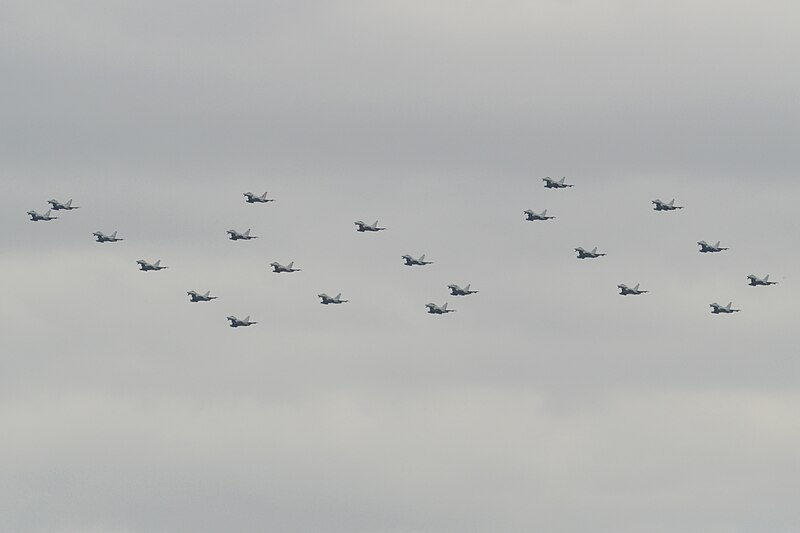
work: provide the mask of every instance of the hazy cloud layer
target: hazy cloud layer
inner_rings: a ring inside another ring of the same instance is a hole
[[[448,531],[779,532],[797,530],[798,395],[796,323],[798,245],[798,132],[797,9],[791,2],[580,2],[237,2],[233,3],[171,2],[6,2],[0,9],[0,180],[3,184],[0,215],[0,361],[0,515],[9,529],[21,532],[329,531],[440,532]],[[72,199],[82,207],[50,223],[26,221],[25,210],[45,211],[48,198]],[[567,175],[575,189],[544,191],[540,177]],[[387,232],[358,235],[352,221],[380,219]],[[481,293],[464,299],[447,296],[447,283],[471,284]],[[609,255],[596,261],[576,261],[573,247],[598,247]],[[741,314],[711,317],[707,304],[732,300]],[[268,271],[269,261],[295,262],[304,272],[278,276]],[[225,325],[228,314],[249,315],[260,324],[235,331]],[[675,213],[653,213],[649,201],[658,197],[687,207]],[[403,254],[426,255],[435,263],[421,270],[401,265]],[[449,301],[456,314],[428,317],[424,303]],[[614,286],[640,283],[652,293],[622,299]],[[277,198],[271,205],[245,205],[241,193],[247,190]],[[695,242],[702,239],[732,248],[721,254],[698,254]],[[314,295],[322,291],[352,300],[344,306],[321,306]],[[162,260],[168,271],[140,274],[136,259]],[[221,296],[209,304],[187,304],[190,288]],[[252,242],[228,242],[224,231],[233,228],[260,236]],[[528,207],[558,217],[544,224],[523,221]],[[776,287],[746,287],[749,273],[780,281]],[[102,246],[91,239],[97,229],[126,239]]]

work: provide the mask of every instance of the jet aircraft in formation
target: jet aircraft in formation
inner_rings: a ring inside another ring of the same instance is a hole
[[[274,273],[289,273],[301,271],[300,269],[293,268],[293,262],[291,262],[285,266],[277,262],[273,262],[269,264],[271,265]]]
[[[142,259],[135,261],[139,266],[141,271],[155,271],[162,270],[168,268],[168,267],[160,265],[160,260],[158,260],[153,264],[149,263]]]
[[[42,214],[37,213],[35,210],[31,210],[26,213],[31,217],[30,221],[48,221],[60,218],[56,216],[51,216],[51,210],[48,210],[46,213]]]
[[[229,240],[249,240],[254,239],[259,237],[250,235],[250,231],[249,227],[244,233],[239,233],[238,231],[231,229],[226,232],[229,236]]]
[[[712,314],[728,314],[741,311],[738,309],[731,309],[732,303],[731,301],[727,306],[722,306],[715,302],[710,304]]]
[[[565,177],[563,177],[557,181],[548,177],[543,178],[545,188],[564,188],[573,187],[574,185],[565,183]]]
[[[208,291],[204,294],[200,294],[193,290],[191,290],[186,293],[190,296],[190,301],[194,303],[199,302],[205,302],[213,300],[219,298],[215,296],[210,296],[210,291]]]
[[[669,203],[665,203],[660,200],[661,199],[657,199],[652,201],[654,205],[654,210],[659,211],[671,211],[681,209],[684,207],[674,205],[675,199],[672,199]]]
[[[474,294],[480,291],[475,290],[470,290],[470,284],[468,284],[463,288],[462,288],[455,284],[450,284],[446,287],[451,290],[450,294],[453,296],[464,296]]]
[[[697,242],[700,247],[699,253],[711,253],[720,252],[729,249],[725,247],[720,247],[720,241],[718,241],[713,245],[709,245],[706,241],[702,240]]]
[[[430,261],[425,261],[425,254],[421,255],[419,259],[415,259],[410,255],[406,254],[406,255],[401,256],[406,266],[422,266],[434,263]]]
[[[553,216],[546,216],[547,209],[538,214],[533,211],[529,209],[523,212],[526,216],[526,221],[542,221],[556,218]]]
[[[264,203],[276,201],[273,199],[267,199],[267,192],[263,193],[263,195],[259,196],[254,195],[252,192],[246,192],[242,194],[244,195],[247,203]]]
[[[53,210],[71,210],[78,209],[78,206],[72,206],[72,199],[65,203],[62,203],[56,200],[52,199],[47,201],[51,206]]]
[[[439,314],[439,315],[448,313],[456,311],[447,308],[448,304],[449,303],[445,303],[441,306],[433,303],[426,304],[427,312],[430,314]]]
[[[594,247],[591,251],[587,251],[581,247],[574,248],[578,254],[577,259],[596,258],[607,255],[604,253],[597,253],[597,247]]]
[[[92,233],[96,238],[96,242],[104,243],[105,242],[115,242],[125,240],[117,237],[117,231],[114,232],[109,236],[100,231]]]
[[[326,293],[321,293],[317,296],[322,299],[320,303],[325,305],[332,304],[340,304],[349,302],[347,300],[342,300],[341,297],[341,293],[340,293],[333,297],[328,296]]]
[[[749,282],[749,286],[767,286],[779,283],[777,282],[769,281],[769,273],[762,279],[761,279],[751,273],[747,278]]]
[[[387,229],[384,227],[378,227],[378,222],[377,220],[371,225],[365,223],[361,220],[353,222],[357,227],[357,232],[376,232],[381,231]]]
[[[637,295],[650,292],[646,290],[640,290],[639,288],[640,284],[637,283],[633,288],[629,288],[624,284],[620,284],[617,286],[620,290],[620,295]]]
[[[232,315],[227,317],[230,322],[230,327],[234,328],[250,326],[258,323],[254,321],[250,321],[250,317],[249,315],[243,319],[239,319]]]

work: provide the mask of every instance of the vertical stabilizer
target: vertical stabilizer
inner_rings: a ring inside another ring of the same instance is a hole
[[[443,310],[447,310],[448,303],[447,302],[443,304],[442,309]]]
[[[155,267],[159,267],[160,265],[160,260],[157,260],[154,265]]]

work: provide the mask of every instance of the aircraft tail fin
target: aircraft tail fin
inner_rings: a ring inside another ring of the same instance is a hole
[[[287,268],[292,269],[293,267],[293,262],[290,262],[287,266]]]
[[[68,207],[71,207],[71,205],[73,201],[72,199],[69,199],[68,202],[67,201],[65,205]]]
[[[209,297],[210,293],[210,291],[208,291],[204,294],[204,297],[207,297],[205,298]]]
[[[160,265],[160,260],[157,260],[154,264],[155,267],[159,267]]]
[[[672,199],[671,200],[668,205],[671,207],[675,206],[674,205],[675,200],[674,198]]]
[[[565,177],[562,177],[560,181],[558,182],[563,185],[565,182]]]
[[[266,199],[267,194],[266,190],[260,198],[263,200]]]
[[[726,307],[726,309],[731,309],[732,305],[732,301],[731,303],[730,301]]]
[[[715,248],[719,248],[720,246],[720,242],[722,241],[717,241],[714,245]]]
[[[464,289],[465,291],[469,291],[470,289],[470,284],[467,284],[465,288]]]
[[[249,322],[250,316],[249,314],[248,316],[246,316],[243,320],[243,322]]]
[[[594,247],[591,252],[593,254],[597,253],[597,247]]]
[[[113,239],[114,238],[116,238],[117,232],[118,231],[114,231],[111,235],[110,237]]]
[[[51,209],[48,209],[49,210],[45,213],[44,217],[45,215],[46,217],[51,215]]]
[[[640,284],[638,283],[634,286],[633,290],[636,291],[640,290],[639,289]]]
[[[447,302],[443,304],[442,309],[443,310],[447,310],[448,303]]]
[[[767,274],[764,278],[763,280],[764,282],[768,282],[769,280],[769,274]]]
[[[249,236],[250,234],[251,229],[249,227],[244,233],[243,235],[245,236]]]
[[[425,254],[422,254],[419,259],[419,261],[424,261],[425,259]]]
[[[335,300],[339,300],[341,297],[341,293],[338,293],[334,298]]]
[[[379,221],[377,219],[372,226],[377,228],[378,224]]]

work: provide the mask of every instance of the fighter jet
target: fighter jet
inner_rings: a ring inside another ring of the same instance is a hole
[[[654,210],[659,211],[670,211],[684,208],[681,206],[675,206],[674,203],[675,199],[672,199],[669,203],[665,203],[660,200],[661,199],[657,199],[650,202],[654,204]]]
[[[377,219],[372,225],[367,224],[360,220],[353,223],[357,226],[357,232],[376,232],[387,229],[383,227],[378,227],[378,223]]]
[[[427,312],[430,314],[439,314],[439,315],[448,313],[456,311],[448,308],[447,310],[448,303],[443,304],[442,306],[438,306],[437,304],[431,303],[426,304]]]
[[[210,296],[210,291],[208,291],[204,294],[200,294],[193,290],[186,292],[190,297],[190,301],[194,303],[197,302],[205,302],[213,300],[219,298],[215,296]]]
[[[421,255],[419,259],[415,259],[411,256],[406,254],[401,257],[405,262],[405,266],[416,266],[414,265],[422,266],[434,263],[426,260],[425,262],[425,254]]]
[[[542,213],[538,214],[533,211],[529,209],[523,212],[526,216],[526,221],[542,221],[556,218],[553,216],[546,216],[547,210],[546,208]]]
[[[646,290],[639,290],[639,284],[637,283],[633,288],[629,288],[624,284],[620,284],[617,286],[620,290],[620,295],[637,295],[650,292]]]
[[[160,266],[160,260],[157,260],[153,265],[144,260],[140,259],[135,262],[139,265],[141,271],[156,271],[169,268],[165,266]]]
[[[712,307],[711,314],[728,314],[741,311],[738,309],[731,309],[732,301],[726,306],[724,307],[719,304],[715,302],[710,304],[710,307]]]
[[[72,206],[72,198],[64,204],[56,200],[52,199],[47,201],[51,205],[53,210],[71,210],[78,209],[78,206]]]
[[[557,181],[548,177],[543,178],[545,188],[564,188],[573,187],[574,185],[565,183],[565,177],[562,177],[561,180]]]
[[[293,268],[293,262],[291,262],[286,266],[282,265],[277,262],[273,262],[269,265],[273,267],[273,273],[290,273],[300,271],[302,270]]]
[[[232,229],[227,231],[226,233],[229,234],[229,240],[250,240],[259,237],[255,236],[251,236],[250,233],[251,230],[248,228],[244,233],[240,233]]]
[[[720,252],[724,250],[729,250],[725,247],[720,247],[720,241],[718,241],[713,245],[709,245],[706,241],[702,240],[697,242],[700,247],[699,252],[704,253],[711,253]]]
[[[104,243],[105,242],[115,242],[125,240],[117,237],[117,231],[114,232],[109,236],[99,231],[92,233],[96,238],[96,242]]]
[[[464,296],[480,292],[475,290],[470,290],[470,284],[467,284],[463,289],[455,284],[450,284],[446,287],[451,290],[450,294],[454,296]]]
[[[321,293],[317,296],[322,299],[320,303],[325,305],[332,304],[340,304],[348,302],[348,300],[342,300],[341,297],[341,293],[340,293],[333,297],[328,296],[326,293]]]
[[[230,322],[230,326],[232,328],[249,326],[258,323],[250,320],[250,316],[249,315],[242,320],[239,319],[232,315],[227,317]]]
[[[38,214],[35,210],[31,210],[26,213],[31,217],[30,221],[48,221],[60,218],[56,216],[51,216],[51,210],[49,210],[44,214]]]
[[[577,259],[596,258],[607,255],[604,253],[597,253],[597,247],[593,248],[592,251],[586,251],[581,247],[577,247],[574,251],[578,252]]]
[[[259,196],[254,195],[252,192],[246,192],[242,194],[246,197],[246,203],[264,203],[276,201],[273,199],[269,199],[265,196],[267,196],[267,192],[263,193],[263,195]]]
[[[749,281],[749,286],[767,286],[779,283],[777,282],[769,281],[769,274],[767,274],[762,280],[755,275],[751,274],[746,277]]]

